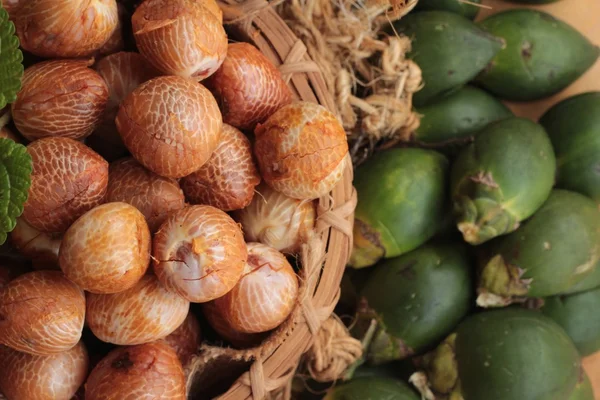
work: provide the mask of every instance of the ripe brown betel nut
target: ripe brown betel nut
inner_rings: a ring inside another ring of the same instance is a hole
[[[19,132],[30,141],[47,137],[61,137],[79,139],[89,136],[102,120],[108,101],[108,87],[100,75],[89,67],[91,61],[85,60],[53,60],[35,64],[25,70],[22,81],[22,86],[17,96],[17,100],[11,105],[12,117]]]
[[[73,222],[87,211],[104,202],[108,180],[108,163],[85,145],[75,140],[64,138],[45,138],[33,142],[27,146],[33,162],[33,171],[31,177],[31,184],[28,198],[24,206],[23,217],[32,227],[44,232],[64,232]]]
[[[199,169],[207,161],[219,142],[222,125],[222,118],[214,97],[204,86],[189,79],[176,76],[163,76],[145,82],[128,95],[121,104],[116,120],[116,125],[125,145],[138,162],[159,175],[172,178],[181,178]]]

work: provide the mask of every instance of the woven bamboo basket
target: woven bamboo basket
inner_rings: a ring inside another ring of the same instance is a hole
[[[342,180],[328,195],[318,199],[316,235],[304,246],[301,254],[300,291],[299,301],[288,320],[258,346],[250,349],[242,350],[202,345],[197,355],[187,367],[189,398],[194,399],[218,398],[223,400],[262,399],[272,396],[276,390],[283,399],[288,396],[281,390],[289,385],[302,355],[309,349],[323,322],[329,318],[338,300],[341,279],[352,248],[352,232],[353,216],[356,203],[356,194],[352,185],[353,175],[352,168],[349,162]],[[334,101],[317,66],[308,56],[306,48],[266,0],[225,0],[220,3],[230,40],[248,42],[254,45],[279,68],[297,100],[314,102],[322,105],[338,116]]]

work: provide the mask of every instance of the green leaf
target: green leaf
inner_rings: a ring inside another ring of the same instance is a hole
[[[26,147],[9,139],[0,138],[0,245],[6,241],[7,234],[13,230],[16,224],[16,218],[22,214],[24,204],[27,199],[30,185],[31,183],[32,161],[31,157],[27,151]]]
[[[21,87],[21,80],[24,70],[23,63],[23,55],[19,47],[19,41],[15,33],[15,26],[9,19],[8,14],[4,8],[0,7],[0,108],[6,107],[6,104],[14,102]]]

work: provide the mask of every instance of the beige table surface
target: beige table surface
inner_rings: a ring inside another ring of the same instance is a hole
[[[600,0],[562,0],[553,4],[528,7],[546,11],[561,19],[575,27],[597,45],[600,45]],[[600,61],[576,82],[562,92],[548,99],[530,103],[514,103],[509,105],[516,114],[536,119],[553,104],[560,100],[578,93],[589,91],[600,91]],[[584,360],[584,365],[594,385],[597,400],[600,400],[600,352]],[[510,8],[525,7],[522,5],[517,5],[501,0],[483,0],[483,4],[492,8],[490,9],[482,9],[478,17],[479,20],[493,13]]]

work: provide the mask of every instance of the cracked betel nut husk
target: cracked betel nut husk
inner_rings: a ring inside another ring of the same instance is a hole
[[[493,14],[478,24],[482,29],[503,40],[505,45],[495,56],[477,78],[476,82],[493,94],[504,99],[518,101],[531,101],[548,97],[562,90],[571,84],[592,66],[600,56],[600,48],[592,43],[575,28],[546,12],[524,8],[517,8]]]
[[[479,279],[477,304],[483,307],[491,307],[504,306],[528,297],[543,297],[561,294],[593,273],[600,258],[600,215],[594,201],[578,193],[555,189],[541,208],[517,230],[491,243],[489,256],[481,260],[481,271]]]
[[[328,194],[340,181],[347,166],[351,163],[346,135],[343,127],[335,115],[322,106],[314,103],[301,101],[286,105],[273,114],[262,124],[258,124],[254,132],[255,136],[254,152],[264,181],[274,189],[290,197],[302,200],[312,200]]]
[[[512,400],[567,399],[574,390],[582,373],[581,358],[570,339],[559,325],[539,312],[515,308],[476,313],[459,324],[455,334],[450,335],[439,347],[424,357],[422,370],[411,377],[411,381],[427,400],[447,399],[452,400],[484,399],[489,400]]]
[[[376,364],[406,358],[428,349],[450,333],[471,308],[472,300],[472,267],[464,245],[457,243],[442,243],[438,244],[428,244],[402,256],[386,260],[375,266],[360,294],[360,302],[357,317],[357,322],[353,330],[353,337],[364,338],[373,318],[378,322],[374,334],[367,346],[366,358],[369,363]]]
[[[169,290],[195,303],[200,303],[213,300],[226,294],[237,284],[241,277],[247,260],[248,254],[242,231],[236,222],[224,212],[212,206],[196,205],[187,207],[169,216],[154,237],[153,244],[153,255],[154,271],[163,285]]]
[[[376,154],[355,170],[354,184],[357,190],[358,202],[355,213],[353,253],[348,264],[355,269],[374,265],[379,259],[395,257],[415,249],[431,238],[438,232],[446,214],[448,160],[441,154],[431,150],[411,148],[399,148],[383,151]]]
[[[499,236],[515,231],[521,222],[532,215],[540,208],[549,195],[553,185],[556,163],[554,152],[550,141],[543,127],[531,121],[521,118],[509,118],[491,124],[478,134],[473,142],[460,152],[452,168],[451,177],[451,196],[458,229],[462,232],[464,238],[468,243],[477,245]]]
[[[97,364],[91,372],[85,385],[85,400],[141,399],[146,398],[166,400],[186,400],[186,388],[184,371],[175,351],[163,340],[139,345],[119,347],[112,351]]]

